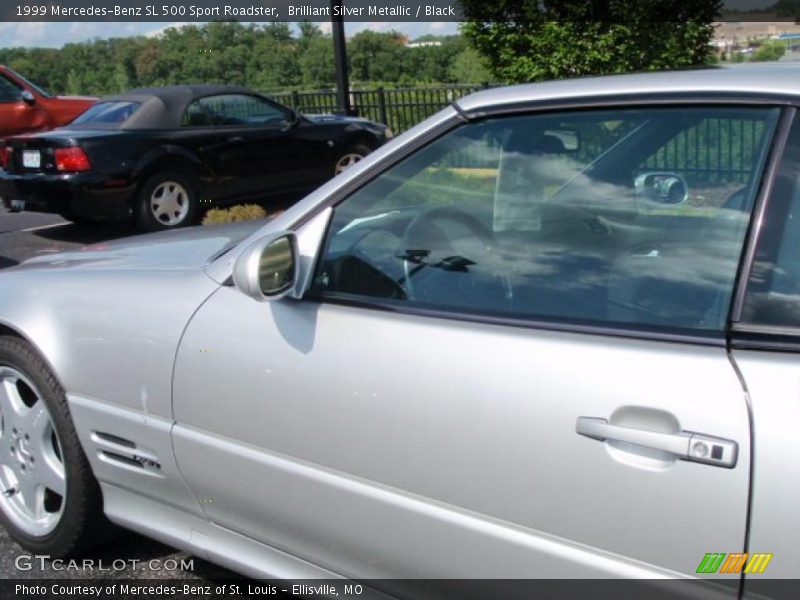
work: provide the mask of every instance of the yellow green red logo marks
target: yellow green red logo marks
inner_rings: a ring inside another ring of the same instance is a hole
[[[707,553],[701,561],[695,573],[711,574],[718,573],[738,574],[743,572],[752,574],[763,573],[773,556],[773,553]]]

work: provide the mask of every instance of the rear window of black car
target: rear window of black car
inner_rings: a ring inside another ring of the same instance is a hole
[[[139,107],[141,103],[128,101],[117,101],[113,102],[101,102],[94,105],[74,120],[72,124],[120,124],[127,120]]]

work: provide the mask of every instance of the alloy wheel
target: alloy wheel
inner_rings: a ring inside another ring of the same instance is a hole
[[[174,181],[165,181],[156,186],[151,195],[150,200],[150,209],[154,217],[159,223],[169,226],[174,226],[183,222],[186,218],[190,209],[190,201],[188,192],[182,185]]]
[[[337,162],[335,166],[335,175],[339,174],[348,168],[360,161],[364,157],[360,154],[354,153],[348,153],[341,157]]]
[[[41,537],[53,531],[60,521],[63,511],[67,488],[66,475],[62,449],[49,412],[41,395],[27,378],[14,368],[0,365],[0,509],[13,524],[30,536]]]

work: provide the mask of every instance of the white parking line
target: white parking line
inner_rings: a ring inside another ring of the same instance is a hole
[[[71,222],[65,221],[65,222],[48,225],[37,226],[18,230],[20,232],[27,232],[52,228],[55,228],[71,224]],[[12,233],[11,231],[7,233]]]

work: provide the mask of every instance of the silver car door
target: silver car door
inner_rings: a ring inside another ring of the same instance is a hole
[[[733,315],[732,354],[748,390],[753,418],[754,460],[753,469],[751,527],[748,539],[745,591],[749,593],[788,592],[788,588],[768,588],[762,580],[766,578],[796,579],[800,553],[800,525],[794,517],[800,493],[800,449],[795,441],[797,428],[800,423],[798,342],[800,331],[800,125],[796,121],[789,133],[786,146],[774,185],[762,208],[766,212],[753,247],[753,262],[744,266],[747,293]]]
[[[742,552],[745,537],[750,463],[750,435],[745,392],[726,354],[725,326],[750,209],[778,115],[777,108],[728,106],[618,109],[494,118],[465,125],[429,144],[375,178],[334,207],[306,298],[259,303],[226,286],[205,303],[186,330],[178,355],[174,383],[174,444],[179,467],[214,523],[339,573],[357,577],[650,577],[695,574],[707,552]],[[738,146],[740,168],[734,172],[722,162],[704,172],[674,154],[691,139],[700,155],[714,155],[722,142]],[[306,250],[321,242],[328,215],[323,212],[297,232]],[[742,130],[753,133],[733,140],[730,133]]]

